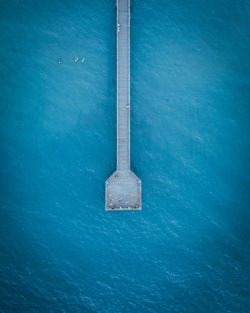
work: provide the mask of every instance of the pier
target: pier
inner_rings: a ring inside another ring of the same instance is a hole
[[[117,0],[116,6],[117,8],[116,39],[117,77],[117,158],[117,170],[106,180],[105,189],[105,206],[106,210],[141,210],[141,181],[130,169],[130,0]]]

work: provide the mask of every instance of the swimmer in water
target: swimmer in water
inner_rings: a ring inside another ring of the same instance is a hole
[[[60,59],[58,59],[57,62],[59,65],[61,63]]]
[[[85,62],[85,58],[82,58],[81,62],[83,62],[81,63]]]
[[[74,61],[76,63],[77,62],[79,58],[77,56]]]

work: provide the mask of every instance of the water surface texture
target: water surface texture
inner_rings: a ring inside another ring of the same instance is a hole
[[[104,182],[115,169],[116,143],[116,117],[115,0],[37,0],[1,0],[0,5],[0,79],[1,83],[0,104],[0,178],[0,313],[7,313],[159,313],[249,313],[249,173],[249,163],[250,35],[250,5],[248,0],[137,0],[131,1],[131,129],[132,168],[142,181],[142,212],[104,212]]]

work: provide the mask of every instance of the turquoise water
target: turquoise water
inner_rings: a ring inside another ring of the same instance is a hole
[[[131,1],[131,128],[132,168],[142,181],[142,212],[104,212],[104,181],[115,169],[115,68],[115,0],[51,1],[0,1],[0,79],[1,83],[0,106],[1,110],[0,205],[0,313],[94,312],[107,313],[148,312],[197,313],[249,312],[249,160],[250,36],[250,1],[200,0],[181,1],[151,0]],[[78,56],[79,62],[72,62]]]

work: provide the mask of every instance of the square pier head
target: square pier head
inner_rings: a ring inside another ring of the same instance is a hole
[[[106,193],[105,206],[106,210],[141,210],[141,181],[132,171],[128,170],[128,171],[121,172],[117,171],[106,180],[106,186],[105,184]]]

